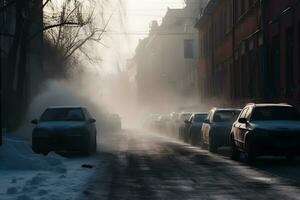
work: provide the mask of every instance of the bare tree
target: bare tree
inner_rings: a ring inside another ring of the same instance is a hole
[[[94,8],[91,7],[95,2],[90,0],[82,1],[75,0],[71,1],[66,1],[62,4],[60,8],[52,2],[48,7],[48,12],[44,14],[44,23],[45,25],[43,31],[45,31],[45,35],[46,39],[52,43],[58,51],[62,53],[64,61],[67,61],[77,51],[81,52],[85,56],[89,59],[91,59],[88,54],[85,50],[84,45],[89,41],[93,41],[105,46],[101,41],[102,38],[111,18],[111,15],[107,20],[103,15],[102,17],[103,27],[97,27],[95,20],[94,15]]]

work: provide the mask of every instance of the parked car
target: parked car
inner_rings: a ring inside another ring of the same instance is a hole
[[[193,145],[199,145],[201,141],[202,137],[201,136],[201,131],[202,125],[207,116],[207,113],[203,113],[203,112],[201,113],[193,113],[189,120],[186,120],[185,123],[187,123],[188,128],[187,131],[187,140]]]
[[[185,140],[184,136],[184,132],[185,133],[187,128],[187,124],[184,122],[187,120],[189,120],[192,114],[193,113],[187,112],[183,112],[179,114],[179,118],[178,122],[179,120],[178,124],[179,122],[178,134],[178,138],[181,140]]]
[[[241,110],[240,109],[226,108],[213,108],[209,113],[202,126],[201,132],[202,136],[202,146],[204,147],[208,147],[209,151],[212,152],[217,152],[218,147],[225,146],[229,146],[230,142],[229,137],[231,128],[233,123],[237,118]]]
[[[85,107],[48,107],[41,116],[39,120],[36,119],[31,122],[37,126],[33,129],[32,136],[32,148],[34,152],[46,154],[51,151],[74,151],[81,152],[85,154],[90,154],[96,151],[97,145],[97,138],[96,136],[97,132],[95,124],[96,120],[92,118],[88,111]]]
[[[290,159],[294,158],[300,154],[300,116],[296,109],[293,106],[285,104],[254,104],[250,103],[244,108],[239,116],[237,121],[233,124],[230,136],[232,147],[231,158],[235,160],[239,159],[240,152],[244,152],[249,163],[254,163],[256,157],[263,155],[283,155]]]

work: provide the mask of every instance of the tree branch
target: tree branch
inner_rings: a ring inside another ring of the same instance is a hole
[[[69,25],[76,26],[81,26],[81,24],[76,22],[62,22],[62,23],[51,25],[45,27],[41,30],[40,30],[35,33],[31,35],[30,39],[32,39],[41,33],[49,29],[51,29],[57,27]]]

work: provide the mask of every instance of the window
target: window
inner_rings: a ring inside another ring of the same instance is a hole
[[[235,120],[236,120],[237,116],[238,116],[239,112],[233,111],[227,110],[229,111],[216,111],[213,117],[213,122],[231,122]]]
[[[194,121],[197,122],[202,122],[206,119],[207,115],[205,114],[196,114],[194,118]]]
[[[184,41],[184,58],[189,59],[195,58],[194,57],[194,53],[193,40],[191,39],[187,39],[185,40]]]
[[[292,107],[274,106],[269,106],[267,107],[256,107],[253,112],[253,114],[251,118],[252,121],[256,121],[281,120],[296,120],[296,121],[300,120],[299,115],[299,113],[297,113],[296,109]]]
[[[43,114],[41,117],[40,121],[84,121],[84,115],[81,109],[79,108],[55,108],[53,109],[47,109]]]

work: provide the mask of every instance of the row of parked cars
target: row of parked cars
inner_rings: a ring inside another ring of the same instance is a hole
[[[157,119],[154,126],[162,132],[166,132],[170,135],[178,138],[193,145],[201,146],[214,153],[222,146],[227,146],[231,148],[231,158],[239,161],[241,152],[245,155],[246,159],[249,163],[253,163],[258,156],[267,155],[275,155],[286,156],[289,160],[293,160],[296,156],[300,155],[300,115],[294,106],[283,103],[279,104],[260,104],[250,103],[242,109],[230,108],[213,108],[208,113],[202,112],[184,112],[177,114],[175,121],[170,116],[166,121]],[[177,125],[177,130],[174,129]],[[174,127],[171,129],[168,127]]]

